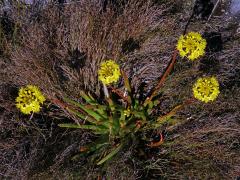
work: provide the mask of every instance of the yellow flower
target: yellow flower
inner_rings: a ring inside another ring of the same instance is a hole
[[[24,88],[20,88],[18,95],[18,96],[16,99],[16,106],[21,112],[25,114],[29,114],[32,112],[39,112],[41,107],[40,105],[46,100],[44,96],[43,96],[41,92],[38,88],[38,87],[31,85],[26,85],[28,86]]]
[[[128,117],[131,115],[131,111],[128,107],[128,109],[124,110],[124,114],[127,118]]]
[[[211,101],[215,100],[220,92],[219,89],[219,84],[216,78],[214,77],[205,77],[203,78],[199,78],[195,84],[194,85],[192,90],[193,90],[194,97],[199,100],[204,102],[207,103],[210,101]]]
[[[112,60],[108,60],[102,63],[98,72],[100,82],[101,80],[102,82],[102,83],[106,85],[110,84],[114,82],[117,82],[121,74],[120,69],[118,64],[117,64]]]
[[[181,35],[178,41],[177,45],[177,49],[179,50],[181,58],[182,57],[186,57],[192,61],[205,54],[205,50],[207,43],[205,39],[203,38],[202,38],[201,34],[200,34],[196,32],[191,32],[186,35]]]

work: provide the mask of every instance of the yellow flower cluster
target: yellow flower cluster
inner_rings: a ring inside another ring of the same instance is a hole
[[[191,32],[186,35],[181,35],[178,41],[177,45],[177,49],[179,50],[181,58],[182,57],[186,57],[192,61],[203,55],[204,55],[206,46],[207,44],[206,40],[203,38],[202,38],[201,34],[200,34],[196,32]]]
[[[215,100],[220,92],[219,89],[219,84],[216,78],[214,77],[205,77],[203,78],[199,78],[195,84],[194,83],[193,89],[193,93],[195,98],[206,103],[209,103],[207,102],[211,101]]]
[[[25,114],[29,114],[32,112],[39,112],[41,107],[40,105],[46,100],[44,96],[43,96],[41,92],[38,88],[38,87],[32,85],[28,85],[24,88],[20,88],[18,96],[16,99],[16,106],[21,112]]]
[[[110,84],[114,82],[117,82],[121,74],[120,70],[119,65],[112,60],[108,60],[104,62],[100,65],[100,68],[98,72],[100,82],[101,80],[102,82],[102,83],[106,85]]]

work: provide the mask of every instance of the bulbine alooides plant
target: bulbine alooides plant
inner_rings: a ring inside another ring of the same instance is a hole
[[[210,77],[200,77],[193,86],[192,90],[194,98],[189,97],[189,100],[183,102],[164,115],[159,116],[156,112],[160,101],[157,97],[159,95],[159,91],[165,82],[175,63],[176,63],[178,51],[181,57],[185,57],[192,61],[193,61],[204,55],[206,46],[206,41],[199,33],[191,32],[180,37],[177,44],[177,48],[174,52],[171,60],[166,70],[161,77],[156,87],[151,91],[150,95],[143,100],[138,99],[133,93],[130,80],[125,73],[114,60],[107,60],[102,63],[98,71],[99,80],[102,82],[105,99],[99,99],[88,92],[81,91],[80,94],[83,101],[77,101],[67,97],[63,97],[61,101],[62,107],[69,113],[81,119],[80,123],[65,123],[59,124],[60,127],[69,128],[76,128],[88,130],[95,134],[97,138],[91,143],[85,146],[80,149],[82,155],[90,153],[92,154],[98,166],[109,160],[132,141],[133,141],[140,137],[138,135],[147,131],[157,129],[166,124],[167,123],[174,125],[175,122],[173,117],[177,111],[186,105],[193,103],[197,99],[206,103],[210,102],[216,99],[219,93],[219,85],[217,80],[214,76]],[[36,104],[36,102],[42,103],[46,99],[37,100],[39,93],[34,92],[29,94],[27,90],[25,94],[21,91],[19,95],[22,99],[25,95],[24,103]],[[161,135],[160,142],[145,142],[151,147],[160,146],[164,141]],[[115,84],[119,81],[121,77],[123,80],[124,87],[120,89],[116,88]],[[53,101],[58,105],[59,105],[60,100]],[[33,108],[32,111],[34,112],[40,108]],[[28,96],[32,100],[25,100]],[[23,112],[31,112],[28,107],[28,111]],[[19,105],[19,97],[17,101]],[[24,108],[20,108],[21,112]],[[18,109],[21,106],[17,105]]]

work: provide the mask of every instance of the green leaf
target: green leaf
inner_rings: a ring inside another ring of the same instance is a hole
[[[132,104],[132,92],[130,83],[128,78],[124,71],[122,69],[121,73],[122,71],[122,75],[124,80],[124,85],[127,91],[127,97],[129,104]]]
[[[168,115],[170,116],[166,116],[158,118],[156,124],[160,125],[164,124],[169,121],[171,120],[172,116],[173,115]]]
[[[115,110],[115,105],[111,98],[106,98],[106,102],[107,101],[112,112],[116,111]]]
[[[92,104],[96,104],[96,103],[92,96],[91,97],[87,95],[84,91],[80,91],[80,95],[87,103]]]
[[[151,100],[148,104],[148,108],[151,109],[152,109],[154,105],[152,101]]]
[[[92,152],[96,152],[94,153],[97,157],[100,150],[101,151],[108,146],[109,146],[109,141],[108,143],[109,137],[109,136],[105,134],[103,135],[99,138],[93,142],[83,147],[87,150],[79,153],[81,154],[78,154],[72,157],[71,159],[73,160],[77,160],[81,157],[86,156],[86,154],[88,154]]]
[[[116,111],[113,115],[113,123],[112,121],[113,125],[112,130],[113,134],[117,135],[119,131],[120,127],[120,121],[119,123],[120,118],[119,120],[120,116],[121,115],[117,112]]]
[[[69,128],[73,128],[86,129],[95,131],[99,133],[102,132],[103,134],[107,133],[108,130],[103,126],[89,125],[81,125],[69,123],[66,123],[62,124],[58,124],[59,127]]]
[[[103,117],[94,111],[90,109],[85,108],[84,105],[81,104],[68,98],[64,98],[65,101],[80,108],[94,118],[98,121],[100,121],[104,119],[104,117]]]
[[[125,118],[126,120],[126,117],[124,111],[125,110],[120,110],[121,115],[120,116],[119,121],[121,125],[125,125],[126,123]]]
[[[146,121],[146,117],[144,112],[138,111],[140,112],[136,111],[131,112],[133,113],[135,117],[140,119]]]
[[[99,124],[99,122],[92,118],[88,116],[84,115],[81,113],[75,110],[73,110],[69,108],[67,108],[68,111],[73,114],[77,116],[83,120],[93,124]]]
[[[153,106],[156,106],[160,104],[160,101],[158,100],[154,100],[153,104],[155,105]]]
[[[101,165],[102,164],[113,157],[115,155],[119,152],[122,147],[122,144],[121,144],[117,147],[111,152],[97,163],[97,165]]]
[[[107,110],[107,106],[103,105],[97,105],[96,108],[94,108],[95,111],[99,113],[103,118],[104,116],[104,119],[107,119],[108,117],[107,111],[105,110]]]
[[[122,74],[124,81],[124,85],[127,90],[130,96],[131,92],[131,88],[129,80],[125,72],[124,71],[122,71],[121,70]]]
[[[164,116],[160,116],[159,119],[158,117],[155,123],[155,127],[158,127],[167,122],[171,120],[171,119],[177,112],[177,111],[181,109],[185,104],[184,103],[179,105],[178,105],[175,107],[169,112],[165,115]]]
[[[156,128],[157,128],[163,125],[163,124],[171,122],[173,120],[172,116],[173,118],[174,114],[169,114],[165,115],[161,117],[160,116],[154,124],[153,122],[153,126]]]

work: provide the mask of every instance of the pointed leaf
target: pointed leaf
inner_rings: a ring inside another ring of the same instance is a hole
[[[73,114],[77,116],[82,119],[82,120],[87,121],[93,124],[99,124],[99,122],[92,118],[88,116],[84,115],[81,113],[75,110],[74,110],[67,108],[68,111]]]
[[[63,124],[58,124],[59,127],[72,128],[87,129],[95,130],[99,128],[98,127],[93,125],[81,125],[69,123],[65,123]]]
[[[131,92],[131,88],[129,80],[125,72],[123,70],[121,71],[124,81],[124,82],[125,87],[130,95]]]
[[[144,113],[145,112],[138,111],[140,112],[136,111],[131,112],[133,113],[135,117],[140,118],[142,120],[146,121],[146,117]]]
[[[84,91],[80,91],[80,95],[87,103],[91,104],[95,104],[95,100],[94,102],[93,99],[88,96]]]
[[[69,128],[80,129],[87,129],[91,130],[96,131],[96,133],[100,134],[104,134],[108,133],[108,129],[107,129],[103,126],[87,125],[81,125],[69,123],[66,123],[62,124],[58,124],[59,127]]]
[[[84,105],[81,104],[68,98],[64,98],[65,101],[82,109],[83,110],[98,121],[100,121],[104,119],[103,117],[94,111],[90,109],[85,108]]]
[[[184,104],[180,104],[182,105],[179,105],[173,108],[170,112],[165,115],[158,118],[157,121],[158,122],[164,121],[166,119],[170,118],[176,114],[178,110],[182,108]]]
[[[117,147],[111,152],[101,160],[97,163],[97,165],[101,165],[102,164],[113,157],[115,155],[119,152],[122,147],[122,144],[121,144]]]
[[[117,135],[119,131],[120,127],[119,116],[120,118],[120,116],[116,111],[113,115],[113,123],[112,121],[113,125],[113,134]]]
[[[160,104],[160,101],[159,100],[155,100],[153,103],[155,107],[156,106]]]

